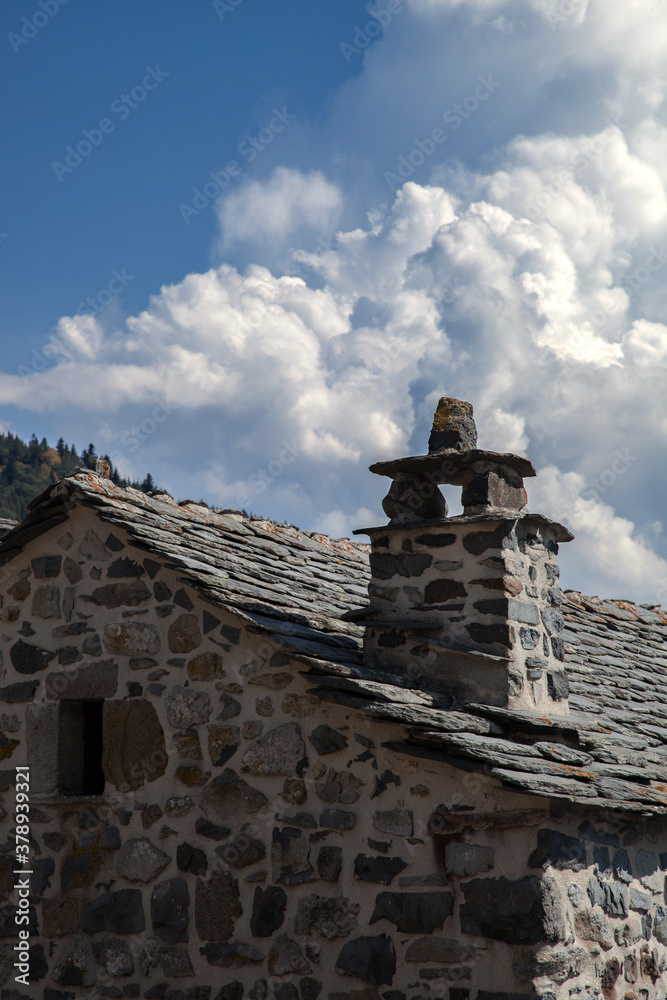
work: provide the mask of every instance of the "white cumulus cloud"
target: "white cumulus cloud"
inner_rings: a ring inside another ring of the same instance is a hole
[[[267,181],[248,181],[238,190],[220,200],[218,212],[221,234],[221,246],[223,250],[242,242],[260,246],[266,243],[280,243],[305,229],[327,232],[336,224],[342,205],[341,191],[318,170],[303,174],[300,170],[278,167]]]
[[[340,535],[378,518],[388,482],[365,470],[373,460],[425,451],[433,410],[441,393],[473,401],[482,446],[525,454],[540,468],[540,479],[528,482],[530,505],[570,524],[578,538],[563,549],[564,583],[590,591],[653,600],[667,574],[662,505],[665,472],[656,460],[667,448],[664,377],[667,354],[667,181],[664,104],[667,9],[646,0],[625,4],[580,0],[564,20],[562,0],[413,0],[360,58],[359,72],[341,88],[320,131],[323,147],[349,151],[320,170],[283,167],[230,193],[219,205],[221,264],[158,290],[142,312],[107,330],[91,317],[63,317],[56,332],[63,348],[51,368],[27,378],[0,373],[0,393],[16,407],[53,414],[65,429],[73,411],[102,433],[112,458],[134,471],[150,469],[156,480],[180,495],[197,496]],[[382,179],[437,127],[447,136],[395,192]],[[484,102],[469,101],[456,129],[443,127],[443,114],[473,94],[480,75],[500,84]],[[237,247],[255,255],[250,265],[232,266]],[[358,183],[343,183],[348,167]]]

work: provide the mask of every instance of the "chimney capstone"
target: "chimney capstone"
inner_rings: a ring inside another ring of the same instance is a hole
[[[521,456],[479,450],[471,403],[442,397],[436,411],[427,454],[377,463],[370,470],[393,480],[382,507],[390,519],[387,525],[354,532],[371,535],[370,607],[365,624],[364,659],[369,668],[409,679],[410,685],[440,692],[453,706],[478,703],[519,710],[568,715],[568,680],[564,669],[563,628],[557,557],[559,543],[573,539],[568,529],[542,515],[527,512],[523,478],[537,475],[531,463]],[[450,517],[439,486],[443,483],[462,486],[463,515]]]

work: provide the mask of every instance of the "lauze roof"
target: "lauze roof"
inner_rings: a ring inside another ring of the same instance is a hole
[[[481,705],[451,711],[440,695],[408,688],[404,679],[367,669],[362,660],[363,628],[353,622],[367,598],[368,546],[309,532],[189,501],[178,504],[167,494],[121,489],[102,476],[83,471],[65,478],[33,500],[28,518],[5,534],[0,545],[0,563],[6,564],[32,541],[64,520],[77,504],[92,508],[102,520],[126,530],[137,547],[159,555],[210,603],[230,610],[251,629],[265,634],[294,655],[316,694],[326,700],[349,706],[372,718],[401,724],[390,747],[403,753],[434,758],[463,769],[484,772],[515,790],[597,806],[651,814],[667,812],[667,686],[667,615],[659,608],[585,597],[572,591],[563,594],[567,669],[570,679],[570,715],[545,717]]]

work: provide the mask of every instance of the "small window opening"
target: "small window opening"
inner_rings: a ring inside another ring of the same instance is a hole
[[[103,701],[75,701],[63,700],[60,705],[59,746],[59,786],[61,795],[82,796],[102,795],[104,791],[105,781],[102,765],[103,735]]]

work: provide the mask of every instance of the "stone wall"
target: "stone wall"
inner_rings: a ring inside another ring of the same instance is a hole
[[[416,685],[426,678],[431,689],[451,693],[457,703],[475,701],[520,709],[568,713],[568,687],[563,668],[563,621],[557,561],[557,527],[538,516],[513,517],[502,515],[455,518],[423,525],[415,524],[372,529],[370,602],[380,625],[369,624],[365,640],[365,659],[369,666],[380,667],[414,679]]]
[[[667,995],[667,913],[666,902],[667,826],[664,820],[640,821],[637,817],[553,807],[551,821],[538,831],[535,847],[528,860],[531,870],[543,872],[543,882],[552,884],[554,896],[564,904],[565,923],[560,941],[539,950],[535,956],[517,954],[516,962],[532,962],[536,986],[559,999],[573,997],[582,1000],[594,997],[663,1000]]]
[[[314,698],[299,671],[304,667],[233,617],[205,604],[157,559],[131,547],[120,531],[109,532],[91,512],[77,508],[69,524],[44,536],[11,565],[0,614],[4,674],[0,691],[0,778],[5,810],[0,857],[0,978],[3,1000],[70,1000],[84,996],[143,997],[161,1000],[428,1000],[517,1000],[603,996],[663,997],[666,932],[660,830],[625,820],[610,829],[597,817],[550,807],[548,800],[507,792],[491,779],[432,760],[398,755],[384,746],[398,731]],[[13,788],[15,764],[30,763],[32,784],[31,986],[14,984]],[[103,697],[105,795],[62,797],[57,784],[73,766],[57,749],[75,741],[78,705]]]

